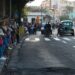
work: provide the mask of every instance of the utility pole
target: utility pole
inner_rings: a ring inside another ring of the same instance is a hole
[[[41,5],[41,26],[42,24],[42,3]]]
[[[49,5],[51,11],[52,7],[52,0],[50,0],[50,4],[49,2],[50,6]]]

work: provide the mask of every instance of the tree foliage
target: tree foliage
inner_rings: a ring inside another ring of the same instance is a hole
[[[60,18],[61,22],[63,20],[69,20],[69,16],[67,15],[64,15],[60,16]]]
[[[65,9],[66,9],[66,13],[71,14],[69,13],[73,12],[73,7],[71,6],[66,6]]]
[[[28,7],[24,7],[22,10],[24,16],[27,16],[28,14],[29,8]]]

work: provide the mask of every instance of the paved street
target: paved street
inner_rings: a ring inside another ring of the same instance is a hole
[[[9,69],[13,69],[17,68],[22,69],[33,69],[37,68],[35,69],[42,68],[50,68],[48,67],[52,68],[54,67],[55,68],[74,68],[75,70],[75,37],[71,36],[65,36],[61,37],[59,36],[55,36],[55,35],[48,38],[44,37],[45,36],[40,34],[42,33],[38,32],[37,33],[36,35],[31,35],[25,36],[24,40],[17,50],[15,48],[15,51],[12,56],[12,58],[8,66]],[[29,73],[29,71],[26,72],[27,74],[28,75],[32,72]],[[64,74],[60,74],[60,73],[57,75],[62,75]],[[24,73],[23,75],[25,75]],[[53,75],[55,75],[54,73]],[[25,71],[24,72],[25,74]]]
[[[70,36],[58,37],[53,36],[48,38],[46,38],[42,35],[38,34],[36,35],[32,35],[25,37],[25,38],[20,49],[19,49],[17,62],[17,66],[20,68],[38,68],[53,67],[66,67],[75,68],[75,37]]]

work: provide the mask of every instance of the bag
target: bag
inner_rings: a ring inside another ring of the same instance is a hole
[[[3,40],[0,36],[0,46],[3,45]]]

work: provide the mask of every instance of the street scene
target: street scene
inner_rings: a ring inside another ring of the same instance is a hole
[[[0,75],[75,75],[75,0],[7,0],[9,1],[3,0],[0,4],[3,7],[1,8],[0,9]]]

